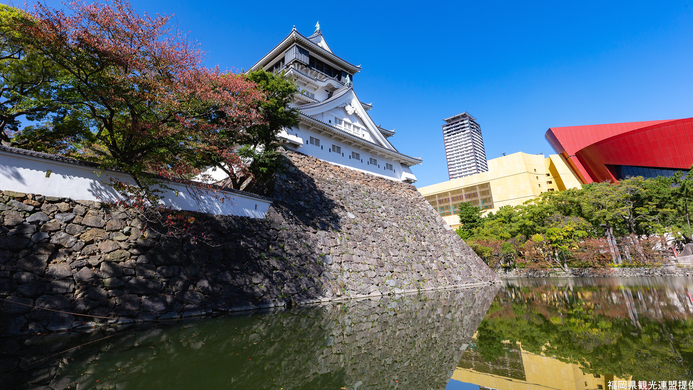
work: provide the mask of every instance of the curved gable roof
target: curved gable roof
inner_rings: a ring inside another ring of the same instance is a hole
[[[379,146],[389,150],[397,151],[384,136],[363,107],[351,86],[346,86],[336,90],[332,97],[322,102],[302,106],[298,107],[303,114],[310,116],[314,116],[326,112],[343,104],[356,101],[352,106],[356,111],[357,116],[361,119],[373,138]]]

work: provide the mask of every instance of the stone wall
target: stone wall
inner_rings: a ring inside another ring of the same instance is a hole
[[[180,237],[166,233],[165,228],[155,223],[147,223],[138,212],[92,201],[78,201],[5,191],[0,196],[0,211],[3,222],[0,232],[0,295],[3,314],[0,334],[28,333],[89,327],[116,317],[143,320],[169,319],[260,307],[269,307],[497,282],[498,278],[447,225],[412,186],[338,167],[295,152],[287,152],[289,170],[277,176],[273,205],[264,220],[241,217],[194,214],[193,234]]]

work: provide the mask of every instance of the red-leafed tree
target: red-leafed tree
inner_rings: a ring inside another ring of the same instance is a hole
[[[244,76],[206,68],[201,64],[202,54],[199,49],[169,27],[169,17],[161,16],[137,15],[128,3],[113,0],[105,4],[89,4],[79,1],[68,4],[69,13],[38,3],[31,13],[32,23],[17,23],[16,28],[24,45],[63,71],[61,78],[53,83],[55,101],[61,105],[51,123],[26,130],[16,137],[17,142],[33,148],[98,162],[105,168],[116,168],[130,173],[141,187],[146,187],[154,174],[169,178],[192,178],[209,160],[204,157],[214,153],[228,166],[243,166],[232,150],[244,130],[263,122],[257,108],[264,100],[262,91]]]

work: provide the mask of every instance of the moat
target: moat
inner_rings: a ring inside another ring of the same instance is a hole
[[[676,390],[693,382],[693,278],[667,278],[509,280],[503,285],[410,295],[234,315],[200,320],[162,322],[119,329],[107,328],[91,333],[63,332],[19,338],[0,338],[1,363],[0,388],[155,389],[397,389],[471,389],[486,388],[509,389],[609,389],[611,384],[642,385],[646,380],[650,389],[659,389],[662,381],[676,381]]]

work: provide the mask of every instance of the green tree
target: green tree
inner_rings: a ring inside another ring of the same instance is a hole
[[[691,225],[690,209],[689,205],[693,199],[693,165],[688,173],[684,174],[679,172],[676,173],[672,180],[672,184],[674,187],[671,192],[672,196],[668,202],[676,210],[676,214],[681,215],[681,220],[677,224],[680,229],[681,234],[686,242],[690,241],[693,234],[693,229]]]
[[[465,203],[458,204],[458,214],[461,225],[456,231],[462,239],[466,240],[472,236],[474,230],[482,226],[482,209],[469,203]]]
[[[282,169],[282,158],[277,149],[280,145],[278,135],[281,130],[285,128],[289,129],[299,123],[299,111],[289,106],[294,94],[299,90],[294,82],[286,77],[283,72],[279,73],[272,73],[260,69],[246,74],[247,79],[256,84],[264,95],[264,100],[258,106],[258,111],[262,118],[262,122],[248,127],[234,140],[239,144],[238,154],[249,161],[248,171],[241,174],[234,172],[217,160],[212,163],[226,172],[231,179],[232,186],[237,189],[245,189],[252,180],[254,184],[253,189],[258,192],[268,192],[267,185],[276,172]]]
[[[567,261],[567,257],[570,257],[572,250],[576,249],[576,245],[578,241],[588,236],[589,223],[583,219],[578,217],[567,217],[559,215],[555,215],[548,223],[548,227],[546,230],[545,237],[553,252],[553,259],[560,267],[566,271],[568,270]]]
[[[32,25],[36,22],[28,13],[0,3],[0,141],[2,145],[11,146],[13,135],[19,131],[21,127],[20,119],[24,117],[31,121],[38,120],[57,108],[52,98],[52,84],[56,82],[59,72],[52,62],[36,52],[15,26],[22,25]]]

